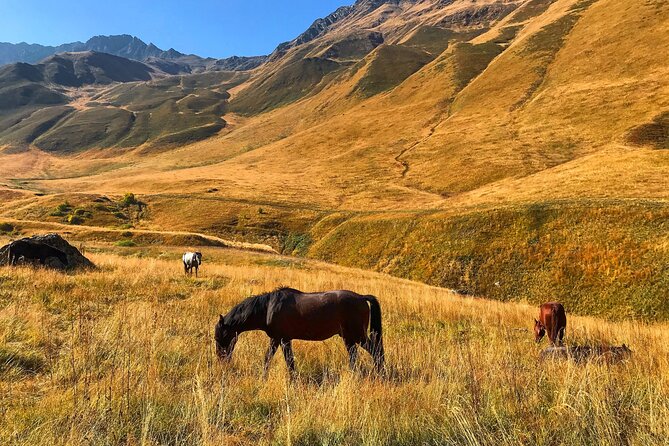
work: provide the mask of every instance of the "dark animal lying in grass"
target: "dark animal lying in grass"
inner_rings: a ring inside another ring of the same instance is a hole
[[[535,320],[534,330],[536,342],[540,342],[547,332],[551,344],[556,345],[556,343],[562,344],[567,324],[566,313],[562,304],[554,302],[542,304],[540,310],[539,320]]]
[[[560,347],[552,346],[545,349],[540,355],[541,359],[572,359],[577,362],[584,362],[590,360],[598,360],[611,363],[620,362],[625,360],[632,356],[632,351],[624,343],[622,346],[607,346],[603,345],[595,346],[564,346]]]
[[[9,266],[15,266],[21,257],[26,261],[39,261],[39,265],[46,265],[47,259],[50,258],[57,258],[64,266],[68,266],[68,262],[67,255],[62,251],[45,244],[37,243],[25,240],[19,240],[11,243],[8,250],[9,262]]]
[[[303,293],[294,289],[282,288],[269,293],[251,297],[236,306],[225,316],[221,316],[215,328],[215,337],[217,353],[222,360],[230,360],[239,334],[247,331],[258,330],[264,331],[271,339],[265,358],[264,372],[266,376],[272,358],[280,345],[283,349],[284,357],[291,374],[294,374],[295,366],[291,340],[323,341],[337,335],[342,336],[349,355],[349,364],[352,369],[357,361],[357,345],[361,346],[370,353],[378,370],[383,369],[384,361],[380,305],[374,296],[363,296],[350,291],[333,291],[318,293]]]

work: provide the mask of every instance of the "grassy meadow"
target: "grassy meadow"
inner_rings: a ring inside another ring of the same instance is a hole
[[[530,328],[537,309],[521,303],[504,303],[457,296],[446,290],[370,272],[299,259],[219,248],[207,248],[200,279],[184,277],[179,260],[182,248],[154,247],[118,248],[106,243],[87,246],[87,255],[100,267],[94,271],[65,274],[25,267],[0,269],[0,442],[13,445],[166,444],[356,445],[527,444],[550,445],[573,444],[665,444],[669,435],[669,326],[630,322],[608,322],[588,317],[570,317],[567,332],[568,343],[626,343],[634,352],[632,359],[621,364],[538,361],[538,353],[545,345],[535,346]],[[240,338],[232,364],[222,365],[215,359],[212,333],[217,317],[243,298],[287,284],[306,291],[345,288],[378,296],[382,305],[387,366],[384,376],[375,377],[369,356],[361,354],[360,370],[349,372],[344,348],[339,338],[320,343],[297,342],[295,348],[299,378],[289,381],[281,354],[275,356],[268,381],[261,380],[261,363],[269,339],[262,333],[246,333]]]

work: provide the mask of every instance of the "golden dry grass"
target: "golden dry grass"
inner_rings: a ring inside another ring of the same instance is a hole
[[[385,276],[311,261],[217,249],[208,249],[201,279],[182,277],[178,248],[114,250],[102,245],[88,247],[100,270],[68,275],[26,268],[0,270],[0,436],[10,445],[63,444],[267,444],[298,445],[493,444],[665,444],[669,429],[669,328],[665,325],[606,322],[591,318],[569,317],[568,342],[629,344],[634,352],[631,361],[622,364],[557,362],[539,362],[529,328],[536,309],[522,304],[506,304],[455,296],[448,291]],[[262,333],[248,333],[241,337],[232,365],[223,367],[215,360],[211,337],[217,315],[249,295],[284,284],[307,290],[347,288],[378,296],[383,309],[387,372],[382,378],[370,374],[371,361],[364,356],[360,370],[350,373],[340,339],[319,343],[296,343],[299,376],[294,383],[287,380],[284,362],[276,356],[268,381],[260,381],[260,367],[268,339]]]

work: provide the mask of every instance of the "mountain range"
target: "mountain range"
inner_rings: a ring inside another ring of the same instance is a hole
[[[76,42],[68,43],[57,46],[46,46],[35,44],[20,43],[16,44],[0,42],[0,66],[17,62],[21,62],[33,64],[41,61],[49,56],[66,52],[86,52],[90,51],[104,53],[139,61],[165,60],[180,66],[181,71],[194,72],[212,70],[248,70],[254,68],[265,61],[265,56],[249,57],[240,57],[236,56],[224,59],[205,58],[194,55],[186,55],[171,48],[165,51],[151,43],[147,44],[140,39],[130,35],[115,35],[111,36],[95,36],[85,42]]]
[[[655,314],[669,319],[669,302],[662,297],[669,283],[666,223],[669,215],[669,66],[662,55],[669,53],[669,3],[661,0],[360,0],[316,21],[294,40],[281,44],[268,56],[234,72],[240,61],[211,62],[221,70],[180,66],[186,55],[151,56],[137,61],[97,52],[71,52],[33,64],[12,64],[0,69],[0,175],[8,200],[0,217],[56,222],[51,209],[64,201],[90,210],[89,226],[122,224],[94,208],[98,197],[136,192],[147,206],[147,219],[136,224],[153,229],[188,230],[270,244],[280,251],[378,271],[502,300],[519,299],[534,303],[558,297],[575,312],[645,318]]]

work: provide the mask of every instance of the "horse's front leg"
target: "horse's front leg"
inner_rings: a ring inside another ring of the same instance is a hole
[[[195,269],[195,274],[196,278],[198,278],[198,274],[199,268],[196,264]]]
[[[292,348],[292,343],[289,339],[288,341],[282,341],[282,348],[285,360],[290,373],[291,379],[294,379],[295,375],[295,363],[294,356]]]
[[[265,357],[263,373],[263,379],[267,379],[268,374],[271,361],[278,348],[280,344],[280,340],[272,338],[270,341],[270,344],[266,353]]]

